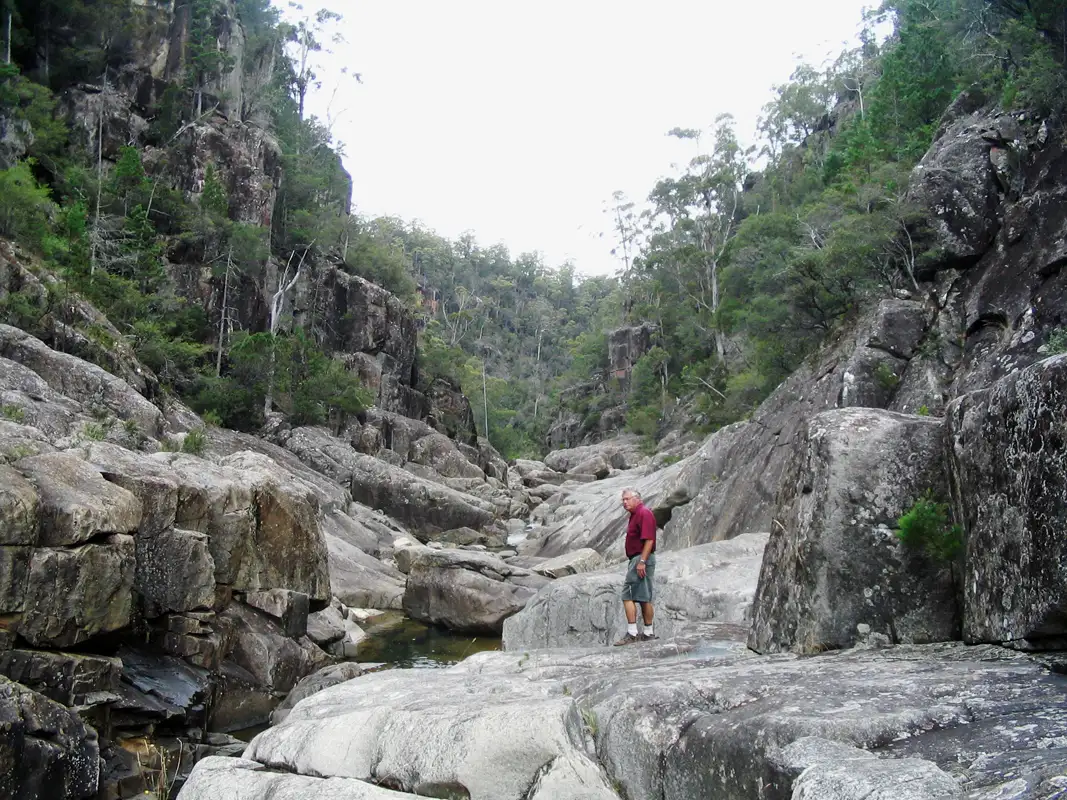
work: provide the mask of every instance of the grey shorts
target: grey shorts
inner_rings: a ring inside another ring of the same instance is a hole
[[[655,570],[655,554],[651,553],[646,564],[646,574],[644,580],[637,575],[637,566],[640,556],[635,556],[630,559],[624,583],[622,589],[622,599],[639,603],[651,603],[653,599],[653,581]]]

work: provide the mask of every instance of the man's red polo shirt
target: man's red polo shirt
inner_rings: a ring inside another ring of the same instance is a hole
[[[638,505],[630,515],[625,542],[625,551],[627,558],[631,558],[642,553],[644,541],[649,540],[653,542],[652,552],[656,551],[655,546],[657,526],[654,515],[643,503]]]

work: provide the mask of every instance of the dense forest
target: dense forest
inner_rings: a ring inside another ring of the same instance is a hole
[[[4,59],[0,66],[0,109],[9,131],[33,132],[24,157],[0,172],[0,235],[16,240],[62,281],[49,283],[47,295],[10,292],[0,298],[0,319],[33,332],[44,316],[62,314],[71,292],[99,307],[158,380],[160,396],[178,395],[213,423],[255,429],[271,409],[284,410],[297,422],[322,423],[333,411],[358,412],[369,402],[366,390],[276,305],[265,331],[237,331],[223,310],[213,316],[179,289],[173,263],[205,264],[226,292],[242,281],[262,279],[268,263],[282,265],[274,290],[283,292],[310,259],[325,259],[383,286],[410,304],[420,319],[420,381],[449,376],[471,397],[480,430],[508,457],[543,453],[549,428],[563,410],[593,431],[602,411],[625,404],[627,428],[652,439],[677,422],[706,432],[744,417],[827,336],[872,298],[920,293],[932,245],[906,193],[909,172],[930,144],[942,113],[962,93],[1047,118],[1057,127],[1067,101],[1067,2],[1057,0],[889,0],[865,19],[858,44],[825,65],[800,65],[787,83],[774,87],[751,146],[744,144],[731,117],[719,117],[708,130],[674,129],[670,135],[695,140],[702,154],[637,200],[615,194],[608,207],[619,271],[615,277],[582,277],[580,264],[546,265],[538,254],[511,255],[503,246],[481,247],[472,235],[451,241],[404,220],[350,215],[351,186],[324,122],[305,113],[305,101],[318,82],[316,56],[335,36],[337,15],[327,11],[285,19],[267,0],[177,0],[187,23],[180,70],[166,86],[151,88],[142,143],[104,154],[101,135],[87,139],[65,97],[70,87],[92,83],[102,135],[111,88],[156,32],[152,5],[119,0],[3,0]],[[194,192],[174,178],[184,132],[221,106],[241,122],[260,127],[278,141],[284,177],[268,219],[247,219],[210,169]],[[634,367],[626,392],[607,375],[607,332],[637,322],[656,325],[654,345]],[[240,102],[227,101],[226,86],[237,75],[243,84]],[[240,60],[227,46],[240,26]]]

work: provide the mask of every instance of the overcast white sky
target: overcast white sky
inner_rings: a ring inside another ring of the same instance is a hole
[[[856,36],[863,0],[587,0],[520,2],[513,0],[326,0],[324,4],[344,15],[341,27],[346,40],[322,71],[325,86],[311,102],[312,111],[322,116],[335,86],[341,86],[331,103],[335,137],[345,144],[345,163],[353,178],[356,212],[416,219],[450,239],[470,229],[484,246],[502,241],[513,253],[541,250],[549,267],[572,258],[579,272],[602,275],[616,269],[605,206],[615,189],[641,201],[658,178],[694,155],[692,148],[665,136],[672,127],[708,128],[719,113],[734,113],[742,142],[753,143],[756,120],[775,83],[785,82],[800,57],[818,64]],[[363,75],[362,85],[342,81],[337,74],[342,64]]]

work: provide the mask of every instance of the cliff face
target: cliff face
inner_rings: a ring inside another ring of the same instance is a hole
[[[895,643],[963,638],[972,642],[1005,642],[1024,649],[1055,646],[1067,633],[1062,620],[1062,538],[1065,446],[1061,428],[1064,356],[1053,353],[1067,323],[1067,198],[1062,189],[1067,170],[1064,146],[1047,123],[974,105],[965,98],[948,113],[936,141],[911,177],[910,198],[926,210],[928,256],[918,269],[919,290],[877,303],[794,373],[747,420],[725,427],[708,438],[695,456],[633,482],[664,524],[660,548],[679,549],[757,531],[770,531],[749,645],[762,651],[848,647],[871,631]],[[901,516],[928,491],[951,507],[964,528],[963,550],[952,565],[903,549],[893,532]],[[586,546],[610,555],[618,550],[619,512],[615,496],[551,523],[533,551],[548,556]]]
[[[282,148],[268,128],[266,90],[272,80],[278,46],[251,45],[233,0],[218,3],[211,25],[223,60],[234,66],[203,86],[202,113],[180,124],[161,124],[176,96],[189,103],[186,57],[190,34],[189,5],[141,0],[133,54],[121,67],[63,90],[59,106],[73,130],[74,145],[94,157],[102,156],[106,173],[127,145],[139,148],[146,173],[155,181],[195,201],[202,193],[210,171],[216,176],[228,201],[228,218],[270,232],[275,225],[279,197],[287,182]],[[325,352],[341,357],[350,370],[357,372],[382,409],[424,421],[460,442],[477,441],[468,401],[456,387],[435,386],[429,395],[420,390],[416,355],[418,332],[415,316],[405,303],[380,287],[352,275],[328,255],[312,255],[298,282],[283,304],[283,317],[307,331]],[[175,236],[167,248],[167,270],[181,296],[203,308],[215,329],[224,313],[229,329],[256,332],[268,329],[270,301],[286,265],[273,258],[233,276],[227,287],[216,264],[195,242]],[[23,132],[0,120],[0,159],[9,151],[13,157],[25,149]],[[339,184],[330,190],[339,197],[340,213],[347,213],[351,181],[336,162]]]

